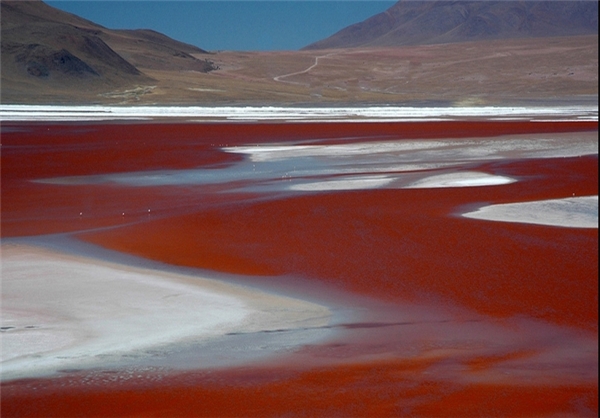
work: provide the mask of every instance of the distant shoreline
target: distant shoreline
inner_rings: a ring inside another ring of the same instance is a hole
[[[0,108],[0,122],[105,121],[145,121],[176,118],[197,122],[338,122],[367,122],[444,121],[470,119],[497,120],[545,120],[598,121],[598,105],[524,106],[396,106],[305,106],[152,106],[58,105],[12,105],[2,104]]]

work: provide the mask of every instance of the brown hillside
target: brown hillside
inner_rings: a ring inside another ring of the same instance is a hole
[[[369,105],[442,104],[446,105],[483,104],[598,102],[598,35],[486,40],[444,44],[385,47],[340,48],[324,50],[261,52],[227,52],[209,53],[194,46],[182,43],[150,30],[110,30],[73,15],[56,10],[39,1],[31,2],[2,1],[2,72],[1,103],[128,104],[234,105]]]
[[[427,1],[401,0],[389,9],[368,19],[345,28],[330,37],[307,46],[306,50],[372,46],[379,47],[410,45],[437,44],[499,39],[572,36],[577,35],[589,35],[598,33],[598,2],[586,0],[582,1],[553,1],[543,0],[521,1]]]
[[[51,7],[40,1],[1,1],[2,100],[5,102],[28,92],[41,94],[49,100],[63,101],[63,96],[82,91],[95,95],[102,94],[117,89],[135,89],[139,86],[151,84],[153,80],[146,72],[150,70],[183,70],[204,72],[215,69],[208,60],[196,58],[190,54],[202,55],[207,53],[196,47],[176,41],[156,32],[148,30],[111,30],[89,21]]]

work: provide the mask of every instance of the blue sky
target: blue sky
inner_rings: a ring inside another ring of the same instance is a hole
[[[144,1],[127,0],[113,1],[64,1],[45,1],[49,5],[77,15],[111,29],[152,29],[176,39],[210,51],[223,50],[296,50],[329,36],[341,29],[385,10],[393,5],[395,1],[372,0],[368,1],[346,0],[281,0],[259,1],[245,0],[231,1],[227,0],[215,1],[203,0],[169,1],[148,0]]]

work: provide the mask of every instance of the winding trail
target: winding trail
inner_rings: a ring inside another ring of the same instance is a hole
[[[285,78],[296,75],[307,73],[313,69],[318,65],[321,58],[326,58],[335,55],[339,54],[339,52],[334,52],[328,54],[315,57],[315,61],[312,65],[307,68],[303,70],[274,77],[273,76],[273,80],[279,82],[284,82],[292,84],[305,84],[301,83],[281,80]]]

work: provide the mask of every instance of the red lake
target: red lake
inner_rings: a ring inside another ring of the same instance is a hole
[[[211,122],[7,122],[2,125],[2,182],[3,320],[2,417],[135,416],[598,416],[598,121],[455,120],[430,122]],[[166,297],[186,298],[193,289],[204,289],[197,276],[217,281],[207,300],[218,293],[231,309],[189,300],[168,306],[169,324],[160,322]],[[175,290],[132,299],[149,275],[161,278],[157,287],[177,286]],[[192,312],[198,307],[217,323],[212,329],[192,328],[206,315]],[[78,319],[93,327],[108,313],[116,318],[88,335]],[[502,215],[467,216],[490,206],[502,208]],[[48,275],[38,284],[24,285],[37,275],[34,265]],[[137,275],[121,286],[119,269]],[[65,303],[44,304],[57,293]],[[77,297],[93,298],[98,297],[78,308]],[[238,309],[240,318],[219,322]],[[219,283],[235,286],[236,291],[221,290]],[[61,326],[76,330],[66,338]]]

